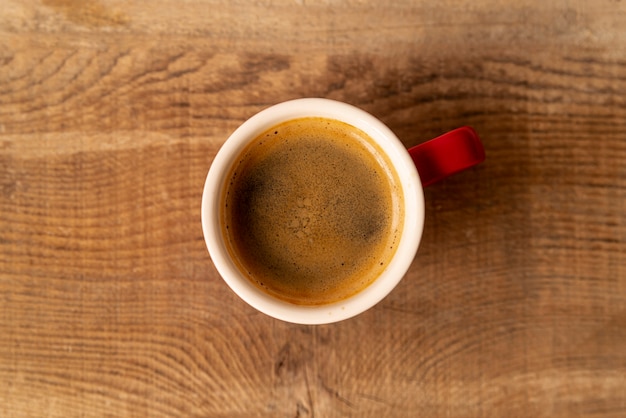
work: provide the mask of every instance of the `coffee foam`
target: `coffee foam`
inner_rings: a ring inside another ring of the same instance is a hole
[[[350,296],[370,284],[384,269],[395,252],[395,244],[399,238],[398,225],[402,217],[398,197],[401,193],[397,176],[384,155],[367,135],[355,128],[341,122],[318,118],[305,118],[284,123],[262,134],[245,149],[233,170],[224,201],[225,233],[231,252],[243,273],[266,292],[293,303],[314,305],[334,302]]]

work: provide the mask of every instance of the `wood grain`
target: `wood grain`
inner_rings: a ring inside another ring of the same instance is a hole
[[[4,0],[0,15],[0,417],[379,417],[383,416],[522,417],[622,417],[626,415],[626,29],[626,6],[622,1],[518,2],[400,1],[391,5],[370,1],[157,1],[153,2],[48,0]],[[244,120],[265,107],[284,100],[310,96],[328,97],[358,105],[385,121],[409,147],[465,123],[477,128],[487,150],[487,163],[427,190],[427,223],[419,253],[400,286],[378,306],[356,318],[328,326],[298,326],[267,318],[241,302],[220,279],[206,251],[199,220],[201,191],[211,160],[227,136]]]

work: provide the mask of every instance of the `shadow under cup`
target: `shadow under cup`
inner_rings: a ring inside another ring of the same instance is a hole
[[[354,316],[372,307],[390,293],[407,271],[416,253],[422,233],[424,217],[423,191],[415,166],[405,147],[389,129],[380,121],[362,110],[347,104],[326,99],[299,99],[275,105],[255,115],[239,127],[227,140],[217,154],[210,168],[204,188],[202,203],[202,225],[206,243],[212,259],[221,276],[236,294],[253,307],[266,314],[285,321],[304,324],[319,324],[335,322]],[[225,237],[224,204],[225,187],[230,184],[233,171],[241,156],[254,140],[269,129],[291,120],[301,118],[323,118],[343,122],[364,132],[391,163],[397,174],[402,197],[401,202],[403,215],[398,225],[399,237],[394,254],[369,285],[351,296],[325,304],[302,304],[271,295],[249,279],[247,270],[233,253],[229,240]]]

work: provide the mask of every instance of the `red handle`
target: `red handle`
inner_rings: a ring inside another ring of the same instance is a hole
[[[446,133],[434,139],[413,147],[408,150],[416,166],[424,187],[428,186],[456,173],[462,171],[482,162],[485,158],[485,152],[482,143],[473,128],[465,126]]]

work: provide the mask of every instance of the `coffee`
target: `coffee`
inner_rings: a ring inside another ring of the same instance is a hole
[[[240,270],[253,284],[267,293],[285,301],[302,305],[321,305],[340,301],[357,293],[372,283],[388,265],[396,250],[404,215],[400,181],[389,159],[368,135],[355,127],[336,120],[314,117],[309,117],[284,122],[262,133],[243,150],[231,170],[220,201],[222,232],[228,251]]]

